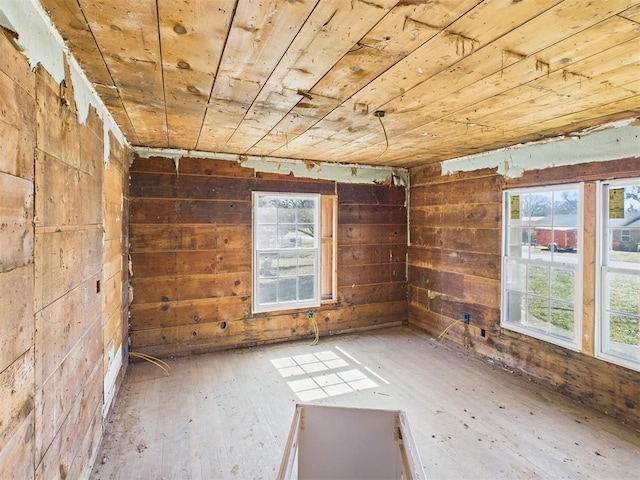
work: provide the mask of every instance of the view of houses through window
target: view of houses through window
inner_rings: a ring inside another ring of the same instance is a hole
[[[581,260],[580,244],[581,240],[580,218],[582,206],[582,191],[579,185],[509,190],[504,193],[503,309],[501,324],[505,327],[569,348],[578,349],[581,327]]]
[[[600,281],[601,289],[601,316],[599,354],[603,358],[630,368],[640,369],[640,179],[633,179],[602,184],[602,220]]]
[[[640,179],[626,179],[600,183],[598,208],[583,211],[582,185],[566,185],[505,190],[504,194],[502,299],[503,303],[501,326],[574,350],[581,351],[582,268],[583,262],[599,264],[595,289],[598,307],[595,316],[597,344],[595,355],[605,360],[640,371]],[[598,225],[598,258],[582,259],[583,215],[587,215],[588,221]]]
[[[255,312],[279,310],[290,308],[303,308],[320,305],[319,274],[320,270],[319,237],[319,221],[320,195],[292,195],[255,192],[253,198],[253,213],[254,255],[253,260],[254,284],[253,307]]]

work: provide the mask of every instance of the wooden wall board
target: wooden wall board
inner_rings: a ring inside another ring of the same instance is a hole
[[[402,219],[406,211],[405,206],[397,205],[387,206],[359,204],[341,204],[338,213],[341,223],[345,224],[358,223],[365,223],[383,225],[397,223],[398,219]]]
[[[341,267],[362,265],[375,264],[381,265],[384,264],[393,264],[404,263],[406,259],[407,248],[406,244],[397,243],[387,244],[365,244],[364,242],[357,244],[342,245],[339,251],[338,258],[338,262]]]
[[[177,221],[177,208],[180,202],[168,202],[163,199],[143,198],[132,198],[130,205],[130,218],[132,223],[139,224],[161,223],[159,224],[173,223]]]
[[[351,256],[351,260],[342,267],[338,261],[338,285],[341,276],[357,286],[373,285],[384,293],[384,301],[375,300],[377,307],[370,318],[359,319],[342,313],[345,307],[337,299],[320,307],[336,313],[322,332],[356,328],[403,321],[406,309],[398,314],[396,303],[402,296],[406,282],[406,213],[404,188],[375,185],[346,185],[326,181],[296,178],[290,175],[263,174],[232,176],[236,167],[216,171],[217,161],[181,158],[179,176],[172,170],[175,166],[170,160],[160,160],[155,174],[151,162],[135,160],[133,165],[138,171],[132,174],[132,203],[131,242],[134,301],[131,307],[131,336],[133,350],[164,355],[181,354],[289,339],[310,334],[308,319],[298,312],[269,315],[274,320],[264,331],[263,315],[251,314],[251,191],[339,193],[338,200],[345,212],[344,219],[338,213],[337,258]],[[176,199],[178,180],[185,195],[190,195],[190,199]],[[212,187],[218,189],[218,200],[208,200]],[[351,298],[353,306],[357,298],[361,300],[368,294],[362,291]],[[359,251],[363,240],[371,251]],[[378,222],[384,223],[389,231],[379,229]],[[296,321],[305,324],[301,331]],[[149,188],[157,188],[151,196]]]
[[[76,169],[80,167],[80,150],[77,148],[79,144],[79,129],[75,113],[67,107],[62,105],[60,99],[60,87],[43,68],[39,67],[36,71],[37,127],[37,148],[49,155],[67,164]],[[57,128],[51,128],[52,125],[60,126]]]
[[[471,230],[458,227],[444,227],[410,226],[410,233],[411,242],[420,245],[431,245],[456,251],[471,251],[481,253],[493,253],[493,245],[501,242],[501,232],[497,229],[480,228]]]
[[[307,338],[313,338],[313,329],[305,313],[283,314],[263,316],[248,320],[227,321],[224,330],[219,323],[213,323],[131,331],[132,344],[136,345],[135,350],[145,353],[165,357],[171,355],[187,355],[201,353],[213,350],[219,350]],[[322,335],[329,335],[341,332],[355,331],[401,324],[407,309],[406,301],[402,300],[396,302],[354,306],[337,310],[316,310],[318,326]]]
[[[386,225],[384,229],[374,224],[351,224],[344,225],[340,224],[338,230],[338,240],[340,244],[348,245],[377,244],[383,244],[406,243],[407,237],[406,225],[402,224],[390,225]]]
[[[177,202],[177,214],[179,223],[214,223],[218,225],[248,225],[250,221],[250,201],[224,200],[181,200]]]
[[[34,414],[32,410],[31,413],[23,420],[7,443],[0,450],[0,463],[3,467],[3,474],[10,478],[19,478],[27,480],[35,479],[33,465],[33,450],[34,446],[33,437]]]
[[[0,324],[0,373],[4,370],[32,346],[34,341],[33,303],[32,299],[34,294],[34,270],[33,263],[0,273],[0,296],[3,300],[3,320]]]
[[[85,334],[87,326],[93,323],[100,315],[102,307],[102,296],[96,292],[96,283],[101,275],[97,274],[83,282],[35,314],[36,331],[35,336],[36,371],[35,380],[37,385],[42,385],[61,364]]]
[[[95,459],[97,443],[86,444],[85,438],[88,434],[92,441],[98,440],[96,433],[102,430],[101,412],[102,390],[102,365],[100,361],[95,364],[90,364],[91,368],[88,372],[80,371],[87,379],[76,397],[68,398],[63,415],[59,420],[58,431],[55,437],[45,450],[36,451],[36,479],[41,480],[52,478],[80,478],[75,475],[87,475]]]
[[[133,304],[131,310],[136,319],[136,327],[141,329],[174,326],[191,326],[195,328],[201,325],[214,324],[249,318],[251,305],[248,297],[231,297],[201,298],[179,301],[173,301],[137,306]]]
[[[36,292],[40,293],[36,297],[35,308],[37,312],[71,290],[85,279],[90,277],[101,271],[102,255],[102,231],[97,229],[42,233],[36,232],[35,241],[35,272]]]
[[[0,453],[8,448],[16,434],[26,420],[33,421],[32,415],[34,408],[34,353],[32,347],[21,353],[7,368],[0,371],[0,381],[2,400],[0,404]],[[32,436],[19,438],[24,440],[23,450],[33,450]]]
[[[102,372],[102,321],[98,319],[87,325],[84,334],[79,342],[75,344],[61,364],[42,384],[36,384],[35,402],[36,416],[35,436],[36,440],[35,465],[39,465],[45,455],[54,455],[50,458],[55,459],[56,455],[51,453],[51,445],[57,442],[68,442],[58,432],[65,422],[73,430],[79,426],[75,424],[78,418],[74,412],[78,399],[83,397],[83,392],[88,392],[93,389],[89,386],[95,381],[98,385],[98,400],[94,401],[92,409],[101,404]],[[75,452],[64,452],[72,459]],[[96,369],[100,373],[99,377],[95,378]],[[81,427],[77,431],[84,431]]]
[[[103,264],[103,273],[102,271],[103,278],[108,278],[116,276],[121,276],[124,262],[124,256],[123,252],[125,249],[123,242],[119,237],[113,239],[105,240],[103,253],[104,257]]]
[[[337,189],[339,200],[339,205],[353,203],[353,204],[394,205],[405,206],[406,195],[405,187],[395,186],[390,186],[384,187],[362,184],[345,184],[339,183]]]
[[[0,144],[0,172],[17,176],[33,181],[32,157],[35,144],[35,80],[33,76],[28,77],[23,69],[13,67],[11,62],[15,60],[15,49],[7,45],[8,41],[4,36],[0,41],[0,89],[4,92],[0,99],[0,134],[3,140]]]
[[[349,267],[345,266],[341,266],[339,272],[338,287],[366,284],[373,284],[393,282],[403,282],[406,277],[406,265],[404,261],[401,263],[391,263],[379,265],[357,265]]]
[[[0,271],[5,271],[26,265],[33,261],[33,216],[34,186],[32,181],[0,172],[0,192],[2,192],[2,203],[0,203],[0,232],[2,236],[0,252]]]
[[[630,424],[638,424],[637,413],[628,406],[628,399],[638,395],[637,386],[627,380],[638,373],[594,358],[595,274],[593,259],[583,270],[583,299],[585,335],[579,340],[583,352],[573,352],[500,327],[501,263],[500,257],[501,207],[501,189],[585,181],[585,211],[592,212],[595,204],[596,181],[604,178],[633,176],[638,174],[637,159],[621,159],[617,161],[582,164],[529,171],[519,178],[503,178],[490,170],[442,176],[438,168],[429,166],[411,171],[411,245],[408,252],[409,272],[408,286],[409,322],[437,336],[453,322],[461,319],[463,311],[471,314],[471,325],[455,325],[447,336],[448,340],[465,346],[473,351],[526,373],[533,378]],[[591,233],[583,248],[583,254],[593,258],[595,251],[595,224],[585,221],[586,231]],[[493,212],[482,216],[484,224],[478,230],[474,215],[468,215],[462,203],[449,204],[451,197],[456,202],[468,202],[474,212],[482,211]],[[447,197],[446,191],[457,191],[464,188],[465,196]],[[458,236],[463,239],[459,243],[452,239]],[[625,385],[625,391],[621,394],[621,385]]]
[[[109,278],[103,278],[100,291],[101,291],[103,299],[102,306],[103,304],[103,312],[106,318],[113,315],[119,316],[123,294],[122,295],[123,285],[121,275],[117,275]]]
[[[92,107],[84,124],[78,124],[71,76],[67,64],[64,84],[59,85],[41,66],[32,72],[25,57],[15,51],[4,35],[0,39],[0,140],[0,190],[2,198],[0,210],[4,239],[11,242],[0,248],[0,295],[6,300],[1,335],[0,375],[7,397],[1,400],[0,468],[8,478],[86,478],[93,463],[102,431],[103,341],[103,300],[118,321],[114,329],[122,333],[127,318],[120,291],[111,302],[98,288],[104,269],[122,284],[123,275],[113,262],[103,262],[103,242],[111,238],[126,241],[122,195],[126,190],[127,147],[111,144],[110,165],[119,165],[119,182],[106,177],[107,187],[117,199],[113,208],[105,211],[107,233],[103,232],[102,186],[104,164],[103,123]],[[122,264],[123,250],[110,247],[106,250]],[[14,266],[5,261],[5,255],[11,256]],[[12,151],[3,155],[5,147]]]
[[[95,109],[91,107],[85,124],[79,126],[80,130],[80,171],[92,177],[101,179],[103,174],[102,167],[104,147],[104,133],[102,130],[102,122],[96,113]],[[96,127],[100,127],[100,132],[96,131]]]
[[[338,289],[338,300],[346,305],[365,305],[375,303],[393,302],[406,300],[406,285],[404,281],[403,282],[372,284],[351,285],[347,285]]]

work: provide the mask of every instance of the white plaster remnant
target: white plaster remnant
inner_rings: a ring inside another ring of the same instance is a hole
[[[41,65],[60,85],[65,79],[65,56],[69,67],[77,113],[78,123],[84,124],[88,116],[89,109],[92,105],[103,122],[104,134],[104,161],[106,165],[109,161],[110,149],[109,133],[110,131],[121,145],[126,145],[127,141],[123,134],[76,60],[69,52],[62,38],[51,22],[49,17],[37,0],[1,0],[0,5],[0,17],[18,36],[16,42],[27,59],[32,70]]]
[[[526,171],[557,166],[571,165],[588,162],[613,160],[618,159],[640,157],[640,126],[632,124],[633,120],[605,125],[599,130],[592,130],[535,143],[518,145],[480,154],[467,156],[442,162],[442,174],[446,175],[461,171],[471,171],[488,168],[497,168],[498,173],[511,178],[519,177]]]
[[[134,152],[143,158],[158,156],[178,160],[183,157],[206,158],[235,162],[246,168],[251,168],[259,172],[283,174],[290,174],[298,178],[309,178],[359,184],[374,183],[390,183],[407,187],[409,183],[409,175],[407,170],[398,168],[366,166],[353,164],[341,164],[329,162],[307,161],[295,159],[255,156],[172,149],[133,147]]]

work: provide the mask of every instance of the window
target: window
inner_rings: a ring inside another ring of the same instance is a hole
[[[504,192],[502,290],[502,312],[501,325],[506,328],[571,349],[578,350],[581,333],[581,245],[582,187],[578,185],[508,190]]]
[[[253,312],[263,312],[296,308],[318,307],[322,301],[331,301],[335,296],[335,196],[322,196],[315,194],[282,194],[253,192]]]
[[[640,371],[640,247],[640,179],[626,179],[626,180],[602,184],[600,203],[601,207],[600,223],[601,227],[600,244],[600,321],[599,356],[604,359]]]

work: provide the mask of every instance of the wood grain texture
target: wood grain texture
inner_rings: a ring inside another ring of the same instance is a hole
[[[627,0],[592,2],[585,0],[491,1],[342,1],[336,0],[288,1],[138,0],[129,7],[116,0],[41,0],[70,48],[133,145],[408,168],[575,132],[613,121],[639,117],[637,5]],[[373,112],[385,111],[382,129]]]
[[[435,336],[440,334],[454,322],[461,319],[464,311],[471,314],[471,325],[458,324],[452,327],[447,336],[450,341],[530,375],[538,381],[631,425],[640,424],[634,398],[639,395],[637,379],[638,373],[595,358],[595,328],[597,314],[595,297],[596,241],[595,209],[597,180],[611,177],[624,178],[638,175],[637,161],[622,159],[613,161],[543,169],[529,171],[519,178],[507,179],[487,170],[442,176],[436,168],[426,167],[412,170],[410,225],[411,234],[408,252],[408,321]],[[585,240],[581,254],[584,261],[581,283],[583,336],[579,341],[582,352],[573,352],[500,327],[501,265],[501,191],[506,188],[578,182],[584,181]]]
[[[134,158],[132,178],[131,250],[132,254],[134,302],[131,306],[132,349],[155,355],[177,355],[306,337],[313,332],[305,310],[254,315],[251,311],[251,195],[252,191],[311,192],[332,195],[337,191],[337,232],[331,233],[337,244],[337,287],[346,286],[357,288],[352,293],[340,292],[334,300],[319,307],[326,319],[320,327],[321,334],[393,324],[405,321],[407,305],[403,303],[406,284],[406,251],[407,225],[404,188],[379,185],[346,185],[322,180],[298,179],[289,175],[236,173],[239,166],[232,162],[227,166],[217,161],[180,158],[178,174],[172,161],[159,159],[156,163]]]
[[[0,43],[0,218],[2,243],[0,250],[0,296],[3,300],[0,349],[0,477],[23,479],[86,478],[95,458],[103,427],[103,391],[107,373],[103,366],[103,332],[122,343],[127,317],[122,301],[122,249],[126,243],[126,204],[123,200],[128,152],[124,146],[111,144],[109,166],[120,166],[119,180],[104,175],[104,132],[102,122],[92,107],[84,125],[77,122],[72,80],[67,67],[65,82],[58,85],[42,67],[31,70],[26,58],[9,45],[3,34]],[[103,271],[113,280],[115,296],[100,289]],[[103,324],[103,311],[109,311],[117,321]],[[80,18],[76,15],[67,19],[76,28]],[[103,181],[109,193],[103,206]],[[108,261],[103,258],[104,242]],[[109,374],[116,379],[118,370]]]
[[[516,476],[534,478],[623,478],[632,476],[639,467],[637,431],[522,375],[503,369],[501,364],[483,361],[462,348],[436,340],[415,329],[405,327],[323,338],[315,347],[304,341],[169,360],[172,373],[168,376],[147,361],[132,364],[99,455],[106,462],[96,464],[90,479],[95,480],[123,477],[179,477],[185,480],[204,478],[245,478],[272,477],[276,476],[298,396],[287,383],[357,369],[378,384],[374,387],[319,399],[321,405],[404,410],[428,478],[496,478]],[[331,351],[348,364],[341,368],[283,378],[271,361]],[[335,347],[344,350],[362,364],[357,365]],[[376,379],[364,366],[383,377],[389,384]]]

